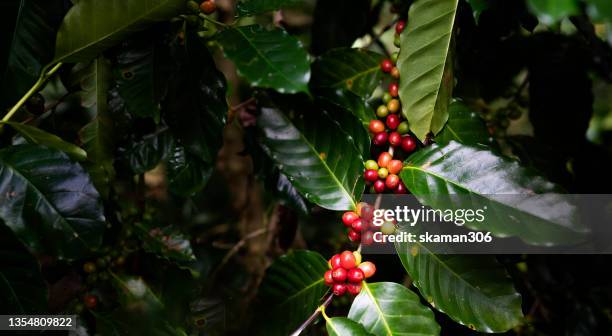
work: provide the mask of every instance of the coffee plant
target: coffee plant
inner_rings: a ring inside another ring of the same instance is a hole
[[[608,335],[612,333],[612,283],[605,273],[611,259],[603,255],[482,255],[440,254],[419,243],[396,243],[391,254],[367,254],[377,234],[389,235],[404,229],[391,220],[376,226],[372,220],[382,195],[411,195],[430,208],[466,208],[485,203],[494,205],[497,217],[485,227],[472,223],[466,228],[543,247],[573,241],[590,228],[571,218],[549,217],[525,210],[525,204],[556,205],[563,193],[602,194],[612,190],[612,85],[612,6],[605,0],[210,0],[9,0],[0,2],[2,19],[0,66],[0,315],[45,314],[78,316],[75,335],[469,335],[496,333],[511,335]],[[499,194],[524,195],[524,205],[494,197]],[[448,197],[456,194],[466,196],[460,203]],[[366,193],[378,201],[363,202]]]

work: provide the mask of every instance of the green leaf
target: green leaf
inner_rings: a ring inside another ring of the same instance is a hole
[[[456,255],[437,255],[430,252],[427,247],[419,243],[402,243],[396,245],[396,249],[403,265],[423,297],[436,309],[447,314],[454,320],[474,330],[485,332],[504,332],[520,324],[523,316],[521,309],[521,297],[513,287],[512,282],[504,269],[496,261],[493,256],[475,255],[468,256]]]
[[[477,23],[479,22],[479,18],[482,12],[489,8],[490,5],[488,0],[467,0],[467,1],[470,5],[472,8],[473,15]]]
[[[263,108],[257,124],[261,130],[263,147],[293,184],[309,201],[331,210],[340,210],[353,209],[365,186],[361,177],[363,166],[363,158],[352,139],[345,135],[335,122],[314,113],[305,113],[292,121],[278,110],[269,108]]]
[[[73,74],[72,81],[78,81],[81,87],[81,104],[91,116],[92,120],[80,130],[79,135],[81,141],[88,154],[88,159],[84,166],[90,174],[96,187],[104,197],[108,196],[111,181],[115,178],[115,171],[113,166],[114,154],[113,120],[109,112],[108,97],[110,82],[110,63],[102,56],[97,58],[88,65],[81,64]]]
[[[0,187],[0,217],[13,231],[22,242],[35,251],[51,253],[61,258],[83,258],[100,246],[105,226],[105,220],[100,196],[93,186],[89,177],[79,165],[73,162],[62,152],[44,147],[29,145],[19,145],[0,150],[0,181],[4,182]]]
[[[2,42],[2,54],[7,53],[6,57],[0,55],[0,62],[6,59],[6,63],[0,63],[1,88],[0,93],[0,109],[12,105],[28,91],[37,80],[44,66],[52,59],[57,28],[60,24],[64,13],[64,0],[37,1],[32,0],[10,1],[19,7],[14,13],[6,8],[2,8],[2,14],[10,17],[3,17],[4,21],[15,20],[14,30],[0,32],[1,40],[7,42],[6,46]]]
[[[174,139],[166,127],[157,133],[144,136],[140,141],[131,143],[125,152],[122,157],[128,164],[132,171],[136,174],[142,174],[156,167],[161,161],[166,159],[173,150],[175,146]]]
[[[144,29],[155,23],[167,20],[185,11],[186,7],[186,0],[107,0],[103,1],[83,0],[76,3],[66,15],[57,35],[54,63],[60,62],[69,63],[88,62],[107,49],[124,40],[127,36]]]
[[[190,196],[203,189],[212,174],[213,167],[211,163],[204,162],[199,158],[191,154],[181,145],[175,144],[170,154],[165,161],[166,165],[168,182],[170,191],[181,196]]]
[[[331,104],[337,107],[342,108],[350,112],[361,121],[361,122],[366,130],[368,128],[370,121],[377,118],[373,109],[367,104],[366,99],[359,96],[350,91],[340,89],[326,88],[321,89],[316,89],[314,93],[319,100],[324,104]]]
[[[435,138],[436,143],[442,145],[446,145],[452,141],[456,141],[466,145],[488,145],[492,144],[494,140],[489,134],[485,124],[479,114],[471,109],[463,103],[456,101],[449,106],[449,120],[443,129]]]
[[[304,0],[242,0],[237,3],[236,11],[238,17],[249,16],[260,14],[283,8],[297,5],[302,3]]]
[[[354,299],[347,317],[363,325],[367,331],[377,336],[386,335],[440,335],[440,329],[431,310],[421,304],[418,296],[402,285],[390,282],[370,283],[363,282],[360,294]]]
[[[579,14],[579,7],[576,0],[528,0],[528,5],[532,12],[538,16],[539,21],[547,25],[553,24],[569,16]]]
[[[17,239],[7,226],[0,221],[0,314],[27,314],[42,313],[47,311],[47,286],[43,279],[38,261]]]
[[[221,32],[218,36],[218,41],[223,48],[225,55],[234,62],[240,75],[245,77],[254,87],[272,88],[282,93],[308,92],[307,84],[310,77],[308,56],[300,41],[283,30],[276,28],[272,30],[267,30],[258,25],[231,27]]]
[[[382,72],[380,70],[380,66],[383,56],[377,53],[365,50],[346,48],[341,48],[328,51],[312,64],[312,78],[310,84],[312,91],[323,88],[334,89],[341,89],[349,91],[360,97],[368,98],[381,81]]]
[[[176,227],[170,226],[162,228],[155,227],[141,223],[136,223],[135,225],[137,234],[143,242],[144,248],[147,252],[153,253],[164,258],[180,262],[188,262],[193,261],[196,259],[193,253],[190,242]]]
[[[287,335],[294,331],[319,306],[321,297],[326,293],[328,289],[324,282],[323,275],[328,269],[327,261],[319,254],[313,251],[297,250],[289,253],[277,259],[267,271],[259,290],[259,298],[265,307],[264,311],[259,312],[265,316],[274,316],[274,320],[260,318],[261,327],[260,331],[266,335]]]
[[[330,336],[364,336],[373,335],[368,332],[365,329],[362,325],[351,320],[347,318],[341,317],[335,317],[326,319],[326,327],[327,331]]]
[[[559,187],[528,169],[487,149],[467,146],[451,141],[447,146],[433,145],[423,149],[409,157],[400,177],[410,191],[424,204],[437,209],[476,209],[486,207],[485,221],[466,222],[465,226],[471,229],[489,231],[494,235],[502,237],[518,237],[529,244],[540,245],[551,245],[577,242],[584,239],[583,234],[589,231],[577,219],[576,208],[562,195]],[[439,196],[457,194],[457,197],[441,197]],[[555,205],[552,211],[550,205]]]
[[[25,138],[28,143],[44,145],[62,151],[66,153],[76,160],[85,160],[87,157],[87,153],[82,149],[73,144],[67,142],[55,135],[35,127],[24,124],[13,122],[0,122],[0,124],[5,124],[10,126],[20,133]]]
[[[612,2],[605,0],[586,0],[587,6],[586,11],[593,21],[600,22],[612,22]]]
[[[401,35],[401,49],[397,64],[401,77],[399,94],[402,104],[402,113],[409,122],[411,131],[423,142],[427,135],[430,131],[435,135],[443,128],[448,118],[448,105],[452,96],[452,90],[454,83],[452,71],[452,47],[451,42],[458,0],[421,0],[414,3],[410,8],[409,15],[410,19],[405,30]]]

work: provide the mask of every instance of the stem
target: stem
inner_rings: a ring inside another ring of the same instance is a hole
[[[202,13],[200,13],[199,16],[201,18],[212,23],[225,28],[229,26],[226,24],[211,18],[207,16]]]
[[[45,85],[47,81],[53,74],[59,70],[62,64],[63,63],[59,62],[52,68],[47,72],[43,72],[37,81],[29,91],[14,105],[2,119],[1,122],[6,122],[10,120],[14,115],[26,102],[29,98],[37,92]],[[2,129],[3,125],[0,124],[0,132]]]
[[[327,316],[324,311],[326,307],[330,304],[335,294],[331,293],[330,293],[322,305],[317,308],[309,318],[300,325],[297,330],[293,332],[290,336],[297,336],[313,322],[318,317],[319,313],[323,313],[324,318]]]

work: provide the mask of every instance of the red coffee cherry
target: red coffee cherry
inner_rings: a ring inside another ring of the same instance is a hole
[[[392,157],[390,153],[388,152],[384,152],[380,154],[378,158],[378,164],[380,168],[386,168],[388,164],[392,159]]]
[[[356,259],[354,255],[351,251],[343,251],[340,256],[341,260],[341,264],[342,266],[345,270],[349,270],[355,267],[356,267]]]
[[[374,137],[373,136],[373,141],[374,145],[378,146],[382,146],[386,144],[388,140],[388,135],[387,133],[383,131],[383,132],[376,133]]]
[[[403,166],[403,165],[402,161],[398,160],[392,160],[388,163],[387,168],[388,172],[391,174],[397,174],[402,170]]]
[[[342,283],[335,283],[332,288],[333,293],[337,296],[341,296],[344,295],[347,289],[346,285]]]
[[[385,128],[385,126],[383,122],[379,120],[373,119],[375,120],[371,120],[369,124],[369,131],[375,134],[382,132],[384,132]]]
[[[406,152],[409,153],[413,152],[416,148],[417,145],[415,140],[412,136],[408,135],[407,135],[402,138],[401,148]]]
[[[215,2],[211,0],[209,0],[202,2],[200,5],[200,10],[205,14],[211,14],[215,12],[216,10],[216,6]]]
[[[335,282],[343,282],[345,281],[347,277],[347,273],[346,269],[345,269],[341,267],[334,269],[332,272],[332,277]]]
[[[392,97],[396,97],[398,96],[399,88],[398,83],[396,82],[394,82],[389,85],[389,93]]]
[[[374,184],[374,191],[377,193],[383,193],[385,190],[385,182],[381,180],[377,180]]]
[[[343,214],[342,219],[343,222],[346,227],[350,227],[353,221],[354,221],[360,218],[359,217],[355,212],[351,211],[348,211]]]
[[[407,194],[408,190],[401,180],[394,192],[396,194]]]
[[[385,181],[385,185],[388,189],[393,190],[397,188],[399,184],[400,180],[398,176],[394,174],[389,174],[386,179]]]
[[[351,229],[348,233],[348,237],[350,241],[355,242],[359,241],[361,238],[361,234]]]
[[[390,59],[386,59],[382,61],[380,67],[381,65],[381,70],[386,73],[389,73],[392,69],[394,66]]]
[[[394,130],[397,128],[400,123],[400,119],[398,115],[396,114],[391,114],[387,116],[386,121],[386,125],[389,129]]]
[[[406,22],[404,20],[400,20],[396,23],[395,30],[397,34],[401,34],[405,28],[406,24]]]
[[[402,138],[401,140],[401,135],[397,132],[394,131],[389,134],[388,139],[389,144],[393,146],[398,146],[401,144]]]
[[[367,246],[372,244],[373,242],[373,233],[371,231],[367,231],[362,234],[361,244],[362,244]]]
[[[359,283],[365,278],[364,276],[364,272],[359,268],[351,268],[347,273],[347,278],[349,282],[355,283]]]
[[[353,223],[351,225],[352,230],[356,231],[356,232],[360,233],[364,230],[365,226],[362,220],[360,219],[353,221]]]
[[[96,296],[91,294],[88,294],[84,296],[83,301],[85,306],[90,309],[95,309],[97,305],[98,301],[97,297]]]
[[[337,254],[330,259],[329,264],[331,269],[334,270],[338,268],[341,268],[341,263],[340,256],[341,255]]]
[[[363,262],[357,267],[362,270],[366,279],[369,278],[374,275],[376,271],[376,267],[375,266],[372,262],[366,261],[367,262]]]
[[[371,182],[375,182],[377,179],[378,181],[378,171],[376,170],[366,170],[364,173],[364,178],[365,180]]]
[[[346,285],[346,288],[349,293],[354,296],[358,294],[360,294],[359,293],[361,289],[361,284],[354,283],[350,283]]]
[[[332,270],[329,270],[325,272],[324,277],[325,284],[328,286],[330,286],[334,284],[334,281],[332,275]]]

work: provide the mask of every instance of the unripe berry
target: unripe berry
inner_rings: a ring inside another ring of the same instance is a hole
[[[408,133],[409,131],[409,124],[407,121],[402,121],[398,126],[397,128],[397,132],[402,135]]]
[[[369,128],[370,132],[375,134],[377,133],[384,132],[385,128],[385,126],[383,122],[379,120],[373,119],[375,120],[371,120],[369,124]]]
[[[389,114],[389,110],[386,105],[381,105],[377,108],[376,113],[376,114],[379,118],[383,118],[385,117]]]
[[[395,79],[399,79],[400,77],[400,72],[398,68],[397,67],[393,67],[391,71],[390,70],[391,77]]]
[[[385,182],[381,180],[377,180],[374,184],[373,186],[375,193],[383,193],[385,190]]]
[[[353,255],[355,256],[355,262],[357,266],[361,264],[362,260],[362,256],[359,251],[353,251]]]
[[[398,176],[394,174],[390,174],[386,177],[385,181],[385,185],[388,189],[392,190],[396,189],[399,184],[400,180]]]
[[[378,173],[378,177],[381,179],[385,179],[388,175],[389,174],[387,169],[385,168],[379,168]]]
[[[333,285],[334,283],[334,281],[332,275],[332,270],[327,270],[324,274],[324,280],[326,285],[329,286]]]
[[[400,180],[400,182],[394,192],[396,194],[406,194],[408,191],[405,185]]]
[[[388,102],[386,107],[387,107],[388,112],[393,113],[395,113],[399,111],[400,103],[398,99],[393,99]]]
[[[362,270],[366,279],[369,278],[374,275],[376,271],[376,267],[375,266],[372,262],[366,261],[367,262],[363,262],[357,267]]]
[[[350,251],[343,251],[340,256],[341,256],[341,264],[344,269],[347,270],[354,268],[356,265],[356,260],[354,254]]]
[[[358,268],[351,268],[353,269],[349,269],[347,273],[347,278],[349,282],[356,283],[360,283],[364,278],[364,274],[362,270]]]
[[[371,182],[376,182],[374,181],[378,180],[378,170],[366,170],[364,173],[364,178],[365,180]]]
[[[85,273],[92,273],[96,271],[96,267],[94,263],[92,262],[87,262],[83,265],[83,269]]]
[[[361,237],[360,233],[357,232],[351,229],[348,233],[348,237],[350,241],[355,242],[359,241]]]
[[[381,65],[381,70],[386,73],[388,73],[391,71],[393,67],[393,63],[388,59],[386,59],[382,61],[380,67]]]
[[[409,153],[413,152],[416,148],[416,143],[415,139],[411,136],[409,135],[407,135],[403,137],[401,145],[402,149],[406,152]]]
[[[191,12],[196,13],[196,14],[200,12],[200,6],[197,2],[193,1],[188,1],[187,6],[187,7]]]
[[[211,0],[209,0],[202,2],[200,5],[200,10],[205,14],[211,14],[215,12],[216,10],[216,6],[215,2]]]
[[[382,146],[386,144],[388,140],[388,135],[387,133],[383,131],[383,132],[376,133],[374,137],[373,136],[373,141],[374,145],[378,146]]]
[[[393,52],[395,53],[392,53],[391,57],[391,61],[394,63],[398,63],[397,62],[399,55],[399,53],[397,52]]]
[[[85,306],[90,309],[95,309],[98,301],[96,296],[91,294],[88,294],[84,296],[83,301]]]
[[[401,170],[403,168],[403,164],[402,161],[398,160],[391,160],[388,165],[387,168],[388,172],[391,174],[398,174]]]
[[[345,269],[341,267],[334,269],[332,272],[332,277],[335,282],[343,282],[345,281],[347,277],[347,273],[346,269]]]
[[[378,160],[377,162],[379,167],[384,168],[386,168],[388,164],[392,159],[392,155],[388,152],[384,152],[379,155]]]
[[[340,254],[333,255],[329,262],[330,267],[333,271],[334,270],[342,267],[341,266]]]
[[[388,141],[390,145],[395,147],[400,145],[402,140],[401,136],[398,132],[394,131],[395,132],[391,132],[388,137]]]
[[[361,289],[361,284],[359,283],[348,283],[350,284],[346,284],[346,288],[349,293],[354,296],[359,294],[359,293]]]
[[[369,170],[378,170],[379,167],[378,166],[377,162],[373,160],[367,160],[365,163],[365,168]],[[358,214],[358,211],[357,212]]]
[[[360,233],[364,230],[365,226],[362,220],[360,219],[358,219],[353,222],[350,227],[356,232]]]
[[[387,116],[386,121],[386,125],[389,129],[394,130],[397,128],[400,122],[399,116],[395,114],[391,114]]]
[[[350,227],[351,223],[356,220],[360,218],[359,217],[355,212],[351,211],[348,211],[344,213],[342,217],[342,220],[345,226]]]
[[[391,95],[387,92],[385,92],[382,97],[382,101],[386,104],[387,103],[392,99]]]
[[[399,34],[395,34],[394,38],[394,42],[393,42],[395,46],[399,48],[401,45],[401,41],[400,36]]]
[[[396,23],[395,30],[397,34],[401,34],[405,28],[406,24],[406,22],[404,20],[400,20]]]
[[[388,221],[384,223],[383,224],[380,228],[380,231],[385,235],[387,235],[394,234],[396,229],[394,224],[392,222],[388,222]]]
[[[392,82],[389,86],[389,93],[392,97],[396,97],[398,96],[399,88],[398,83],[396,82]]]
[[[335,283],[332,288],[333,294],[337,296],[341,296],[344,295],[347,289],[345,284],[341,283]]]

